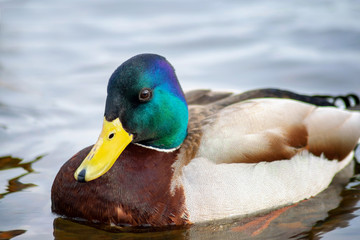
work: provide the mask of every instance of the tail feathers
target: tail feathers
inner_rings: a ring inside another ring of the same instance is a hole
[[[358,95],[352,93],[344,96],[342,95],[335,96],[325,95],[316,95],[312,96],[312,97],[325,99],[332,104],[338,107],[347,109],[355,107],[360,105],[360,99]]]

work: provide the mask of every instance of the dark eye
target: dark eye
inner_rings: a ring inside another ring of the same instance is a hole
[[[152,90],[148,88],[143,88],[139,93],[139,100],[142,102],[146,102],[150,100],[151,100],[152,96]]]

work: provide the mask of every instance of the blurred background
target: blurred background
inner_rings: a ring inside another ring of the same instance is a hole
[[[243,1],[225,0],[221,1],[157,0],[152,1],[128,0],[105,0],[101,1],[87,0],[0,0],[0,158],[0,231],[25,230],[18,238],[47,239],[52,236],[54,215],[50,213],[50,190],[53,178],[62,164],[80,149],[95,142],[100,131],[103,115],[107,82],[111,74],[122,62],[139,53],[157,53],[167,58],[175,68],[184,90],[199,88],[240,92],[251,89],[269,87],[285,89],[305,94],[346,94],[350,92],[360,94],[360,2],[355,0],[285,1],[267,1],[263,0]],[[356,228],[360,227],[360,218],[354,218],[345,228],[347,234],[331,231],[327,236],[356,234]]]

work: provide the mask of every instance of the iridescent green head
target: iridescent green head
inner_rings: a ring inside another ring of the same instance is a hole
[[[80,182],[85,182],[93,180],[105,174],[112,166],[129,143],[134,142],[150,147],[162,150],[171,150],[180,146],[186,137],[187,133],[188,117],[188,110],[186,101],[182,90],[176,77],[174,69],[166,59],[158,55],[150,54],[142,54],[129,59],[116,69],[110,78],[107,89],[108,93],[104,117],[103,127],[98,140],[77,169],[74,174],[75,179]]]
[[[118,117],[125,131],[133,135],[133,142],[152,147],[163,149],[170,149],[179,147],[184,140],[187,134],[188,116],[188,107],[184,95],[177,78],[174,69],[171,65],[164,57],[153,54],[141,54],[131,58],[118,67],[112,75],[108,84],[108,94],[106,102],[105,117],[106,121],[112,121]]]

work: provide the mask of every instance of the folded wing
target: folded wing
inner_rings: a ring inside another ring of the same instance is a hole
[[[290,159],[297,154],[306,150],[317,156],[323,155],[330,160],[342,160],[353,150],[360,138],[360,113],[340,109],[332,107],[317,107],[313,105],[293,100],[283,99],[256,99],[230,105],[204,119],[202,123],[202,135],[197,156],[205,157],[217,163],[248,163],[267,162]]]

